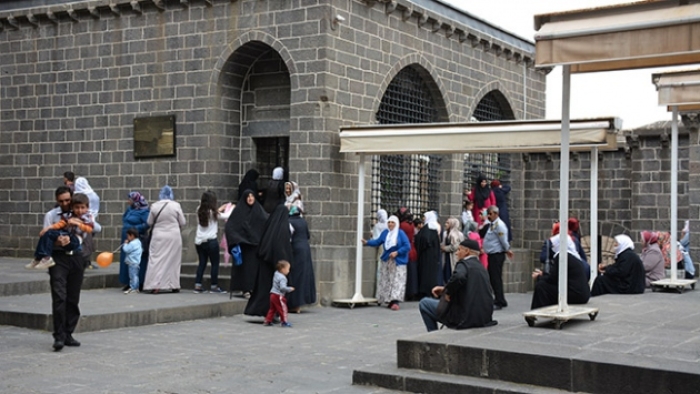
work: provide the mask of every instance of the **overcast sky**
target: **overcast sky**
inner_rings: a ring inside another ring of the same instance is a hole
[[[670,114],[664,108],[657,105],[657,93],[651,81],[651,73],[679,68],[649,69],[571,75],[571,118],[585,118],[607,116],[616,116],[622,118],[625,130],[662,120],[670,120]],[[603,5],[627,3],[626,1],[614,0],[497,0],[486,1],[466,0],[442,0],[490,22],[504,29],[534,42],[534,15],[569,10],[573,10]],[[546,117],[552,119],[561,119],[561,91],[562,67],[555,67],[547,78],[547,104]]]

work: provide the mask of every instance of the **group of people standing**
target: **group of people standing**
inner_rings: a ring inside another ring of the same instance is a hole
[[[444,223],[444,227],[440,225],[437,212],[429,211],[424,213],[421,218],[414,219],[410,211],[405,207],[400,208],[395,214],[387,218],[387,212],[382,209],[378,210],[371,240],[361,240],[365,245],[379,248],[376,297],[379,303],[386,304],[391,310],[400,310],[400,302],[406,300],[416,300],[433,296],[435,287],[449,283],[457,267],[457,263],[464,257],[458,254],[461,243],[466,240],[473,242],[470,246],[477,245],[475,257],[484,270],[488,270],[489,286],[495,295],[490,306],[491,310],[506,307],[507,303],[503,293],[502,270],[506,257],[511,256],[508,224],[499,218],[500,210],[493,192],[488,186],[488,181],[481,175],[470,194],[462,220],[454,217],[447,218]],[[474,220],[476,207],[491,203],[478,213],[478,220]],[[510,187],[501,187],[499,182],[494,184],[501,190],[505,190],[503,196],[510,191]]]

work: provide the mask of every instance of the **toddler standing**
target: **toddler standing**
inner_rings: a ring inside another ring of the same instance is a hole
[[[129,281],[129,289],[125,290],[123,294],[139,293],[139,272],[142,253],[142,245],[139,236],[139,231],[132,227],[127,230],[125,243],[122,246],[122,251],[125,255],[125,262],[128,267]]]
[[[272,289],[270,291],[270,307],[265,319],[264,326],[271,326],[275,313],[277,313],[280,317],[282,327],[293,327],[287,320],[288,311],[286,298],[285,294],[294,291],[294,287],[287,286],[287,276],[290,270],[290,263],[285,260],[280,260],[277,264],[273,279]]]

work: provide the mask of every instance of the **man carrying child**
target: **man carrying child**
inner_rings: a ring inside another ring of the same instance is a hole
[[[61,248],[68,254],[82,250],[80,249],[84,236],[93,232],[94,222],[92,215],[89,211],[89,201],[86,195],[80,194],[76,194],[72,196],[70,204],[71,211],[63,211],[61,205],[57,208],[62,210],[56,214],[57,220],[48,226],[43,228],[40,233],[40,238],[35,251],[35,259],[24,267],[28,269],[46,269],[56,265],[51,255],[58,237],[62,235],[69,237],[70,242]]]
[[[65,346],[77,347],[81,344],[71,336],[80,318],[79,301],[85,266],[85,259],[78,253],[68,253],[65,248],[71,243],[71,236],[61,234],[56,239],[56,246],[51,252],[51,258],[55,263],[49,269],[52,303],[53,327],[54,342],[53,347],[58,352]],[[69,187],[62,186],[56,189],[55,196],[58,207],[48,212],[45,217],[45,227],[58,223],[68,214],[71,206],[71,192]]]

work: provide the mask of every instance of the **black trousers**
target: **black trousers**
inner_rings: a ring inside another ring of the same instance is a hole
[[[67,336],[71,335],[77,326],[80,316],[79,304],[81,287],[83,280],[85,265],[85,258],[80,254],[68,255],[64,252],[60,251],[54,251],[52,257],[56,264],[49,269],[52,303],[53,325],[53,335],[55,340],[65,340]]]
[[[503,307],[507,306],[507,303],[504,297],[502,273],[504,264],[506,257],[505,251],[500,253],[488,254],[488,270],[491,286],[494,292],[495,299],[494,304]]]

